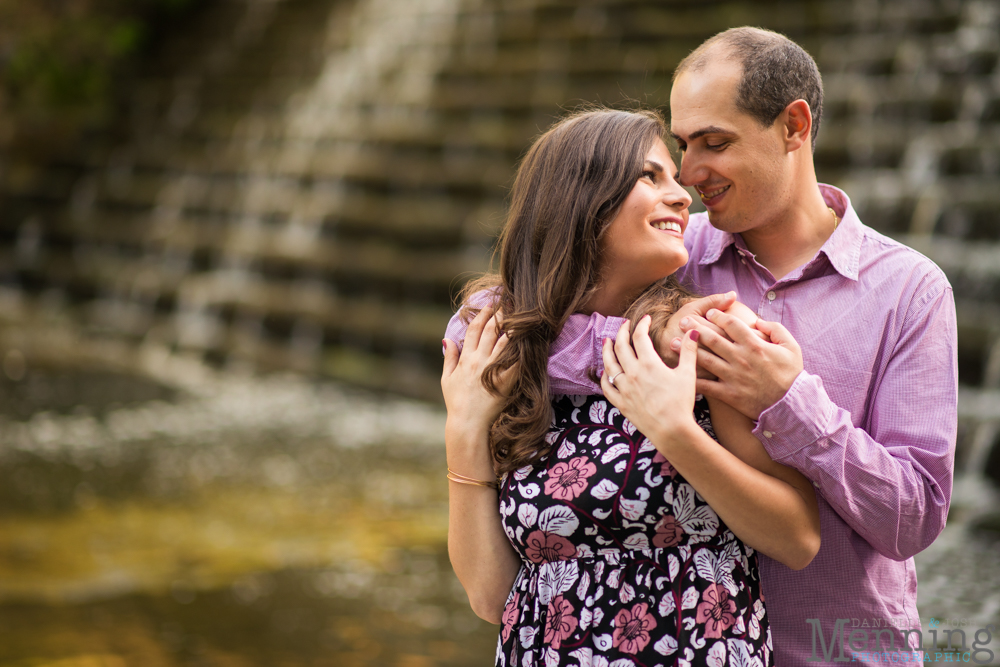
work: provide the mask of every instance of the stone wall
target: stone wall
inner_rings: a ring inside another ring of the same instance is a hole
[[[705,37],[733,25],[753,24],[782,31],[811,51],[823,70],[827,99],[816,159],[820,178],[847,189],[865,222],[920,249],[942,264],[955,287],[960,319],[963,464],[983,468],[1000,419],[1000,253],[999,245],[1000,93],[998,2],[991,0],[778,0],[763,2],[590,0],[215,0],[190,31],[172,37],[143,75],[119,124],[6,193],[0,225],[0,283],[67,311],[89,337],[132,341],[138,347],[224,366],[298,370],[423,396],[436,396],[441,334],[462,279],[485,268],[514,164],[531,139],[564,110],[582,102],[634,100],[665,107],[673,65]]]

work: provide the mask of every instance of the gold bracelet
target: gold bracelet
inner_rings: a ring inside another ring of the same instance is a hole
[[[495,481],[483,481],[468,477],[455,472],[448,468],[448,472],[446,478],[450,481],[458,483],[465,484],[487,487],[488,488],[498,489],[500,485]]]

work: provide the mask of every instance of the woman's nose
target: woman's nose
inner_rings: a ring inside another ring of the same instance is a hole
[[[671,180],[670,186],[664,194],[664,203],[671,207],[678,208],[688,208],[692,203],[692,197],[684,187],[679,182]]]

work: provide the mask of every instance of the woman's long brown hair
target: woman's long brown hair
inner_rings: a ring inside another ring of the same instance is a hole
[[[600,109],[580,112],[560,121],[538,138],[521,161],[510,195],[510,205],[498,247],[500,271],[467,284],[462,294],[468,317],[484,304],[469,302],[475,294],[487,289],[495,307],[503,313],[502,327],[510,342],[496,360],[484,370],[483,383],[490,391],[497,392],[499,374],[514,365],[518,366],[510,397],[490,433],[490,447],[499,475],[536,462],[551,447],[545,440],[552,418],[547,367],[550,346],[571,314],[579,311],[597,287],[602,237],[643,172],[645,157],[655,140],[664,136],[665,122],[657,112]],[[683,294],[672,277],[650,287],[636,302],[649,304],[662,303]]]

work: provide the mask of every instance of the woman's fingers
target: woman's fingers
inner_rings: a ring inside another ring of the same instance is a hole
[[[509,338],[505,332],[504,334],[500,335],[493,347],[490,356],[490,362],[493,362],[500,354],[509,342]]]
[[[486,353],[490,353],[494,348],[498,338],[499,332],[499,324],[496,315],[492,315],[488,320],[484,326],[479,342],[479,346]]]
[[[614,347],[611,339],[605,338],[603,342],[602,351],[602,355],[604,363],[604,371],[601,380],[601,384],[603,392],[606,396],[613,391],[618,391],[618,387],[611,383],[611,379],[623,371],[616,357]]]
[[[681,378],[689,378],[693,384],[697,374],[698,342],[700,335],[697,330],[694,330],[683,337],[679,358],[679,362],[676,371]]]
[[[463,353],[467,351],[470,353],[477,351],[485,326],[492,316],[493,312],[493,307],[484,307],[471,321],[467,330],[463,349]]]
[[[448,339],[443,339],[442,343],[444,347],[444,361],[442,375],[442,381],[453,373],[459,362],[459,354],[457,344]]]
[[[627,373],[634,370],[637,363],[637,359],[631,343],[630,331],[630,323],[627,319],[620,328],[615,340],[614,348],[614,352],[618,362],[622,370]]]
[[[638,323],[632,335],[632,345],[639,360],[648,361],[654,361],[657,363],[662,363],[651,339],[649,336],[649,330],[651,319],[649,315],[645,315]]]

